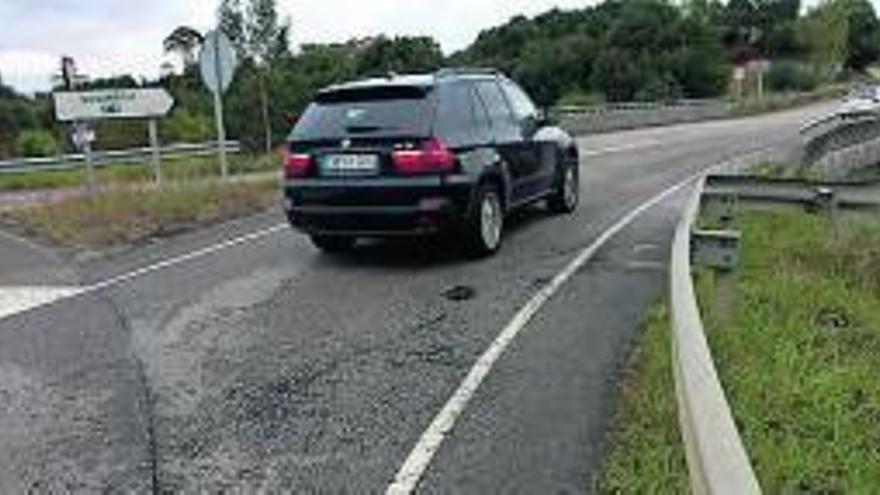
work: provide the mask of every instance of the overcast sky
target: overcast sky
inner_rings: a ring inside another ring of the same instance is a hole
[[[177,26],[188,25],[204,32],[213,26],[218,0],[0,0],[0,74],[5,82],[27,92],[49,89],[51,76],[57,70],[60,55],[73,55],[82,72],[93,77],[127,74],[155,77],[162,62],[173,58],[163,53],[161,40]],[[554,7],[579,8],[599,0],[278,0],[281,15],[289,15],[292,21],[292,46],[302,43],[344,41],[351,38],[382,33],[391,35],[400,34],[430,35],[437,39],[447,54],[471,43],[481,29],[500,24],[516,14],[534,15]],[[880,0],[872,0],[876,8],[880,6]],[[810,5],[819,0],[806,0]]]
[[[218,0],[0,0],[0,69],[4,82],[24,91],[49,89],[51,76],[57,69],[60,55],[73,55],[81,71],[93,77],[128,73],[153,77],[164,60],[174,60],[162,51],[162,39],[179,25],[190,25],[204,32],[213,26]],[[292,17],[292,45],[313,42],[344,41],[353,37],[382,33],[430,35],[436,38],[447,53],[466,47],[483,28],[499,24],[517,14],[534,15],[553,7],[574,8],[593,3],[589,0],[278,0],[280,13]]]

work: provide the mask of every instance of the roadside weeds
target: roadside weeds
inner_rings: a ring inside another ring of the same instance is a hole
[[[697,288],[713,356],[740,431],[762,487],[768,493],[873,493],[880,485],[880,281],[880,223],[876,219],[844,221],[835,230],[826,217],[795,212],[749,212],[740,216],[739,226],[743,234],[742,265],[732,276],[735,294],[732,310],[717,307],[716,274],[703,270],[697,276]]]
[[[739,216],[743,237],[743,261],[736,273],[722,276],[704,269],[696,273],[696,287],[713,356],[739,430],[765,493],[874,493],[880,485],[880,336],[880,219],[867,217],[844,220],[835,228],[826,217],[795,212],[755,211]],[[609,428],[604,468],[592,487],[600,494],[644,493],[688,493],[690,484],[679,428],[671,359],[670,332],[666,305],[658,305],[648,315],[644,332],[625,372],[618,406]]]
[[[32,206],[5,212],[4,217],[29,235],[78,250],[99,251],[120,245],[135,244],[151,238],[167,236],[194,229],[201,226],[260,212],[280,203],[281,195],[277,177],[261,176],[252,179],[227,182],[214,181],[177,182],[161,185],[116,185],[97,195],[69,197],[52,204]]]
[[[66,170],[21,172],[0,174],[0,191],[32,191],[58,189],[72,189],[82,187],[85,182],[85,166]],[[162,162],[162,174],[164,179],[170,182],[189,181],[200,179],[216,178],[219,174],[219,167],[214,156],[201,157],[165,158]],[[95,168],[95,176],[98,184],[109,185],[148,183],[153,180],[153,167],[148,163],[117,163]],[[279,160],[275,155],[232,155],[229,160],[230,173],[234,175],[273,171],[278,168]]]
[[[668,311],[665,304],[657,304],[648,314],[640,340],[629,358],[623,377],[618,405],[610,423],[603,469],[594,484],[594,491],[599,494],[660,493],[678,494],[689,492],[689,482],[684,451],[679,432],[677,406],[673,379],[669,319]]]

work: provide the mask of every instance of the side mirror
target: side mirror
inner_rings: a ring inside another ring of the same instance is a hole
[[[552,126],[556,124],[555,120],[552,116],[549,110],[545,109],[541,109],[536,112],[535,118],[535,123],[537,127],[541,127]]]

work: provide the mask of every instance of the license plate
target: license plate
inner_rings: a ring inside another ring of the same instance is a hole
[[[329,155],[324,157],[322,166],[324,173],[332,175],[366,175],[378,173],[378,155],[348,154],[340,154],[338,155]]]

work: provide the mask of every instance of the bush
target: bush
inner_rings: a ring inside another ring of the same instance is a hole
[[[790,61],[779,61],[771,64],[770,68],[766,76],[766,81],[769,88],[775,91],[813,91],[820,83],[819,78],[815,71],[810,67],[801,63]]]
[[[44,157],[56,155],[60,152],[60,147],[55,137],[51,132],[44,130],[27,130],[20,133],[16,139],[15,144],[16,151],[19,156],[30,157]]]
[[[214,124],[212,118],[204,115],[195,114],[185,109],[175,110],[170,119],[163,123],[163,134],[166,139],[173,142],[202,142],[214,138]]]
[[[605,103],[605,100],[603,95],[599,93],[587,93],[581,90],[575,89],[564,94],[557,103],[558,106],[564,106],[583,107],[601,105]]]

